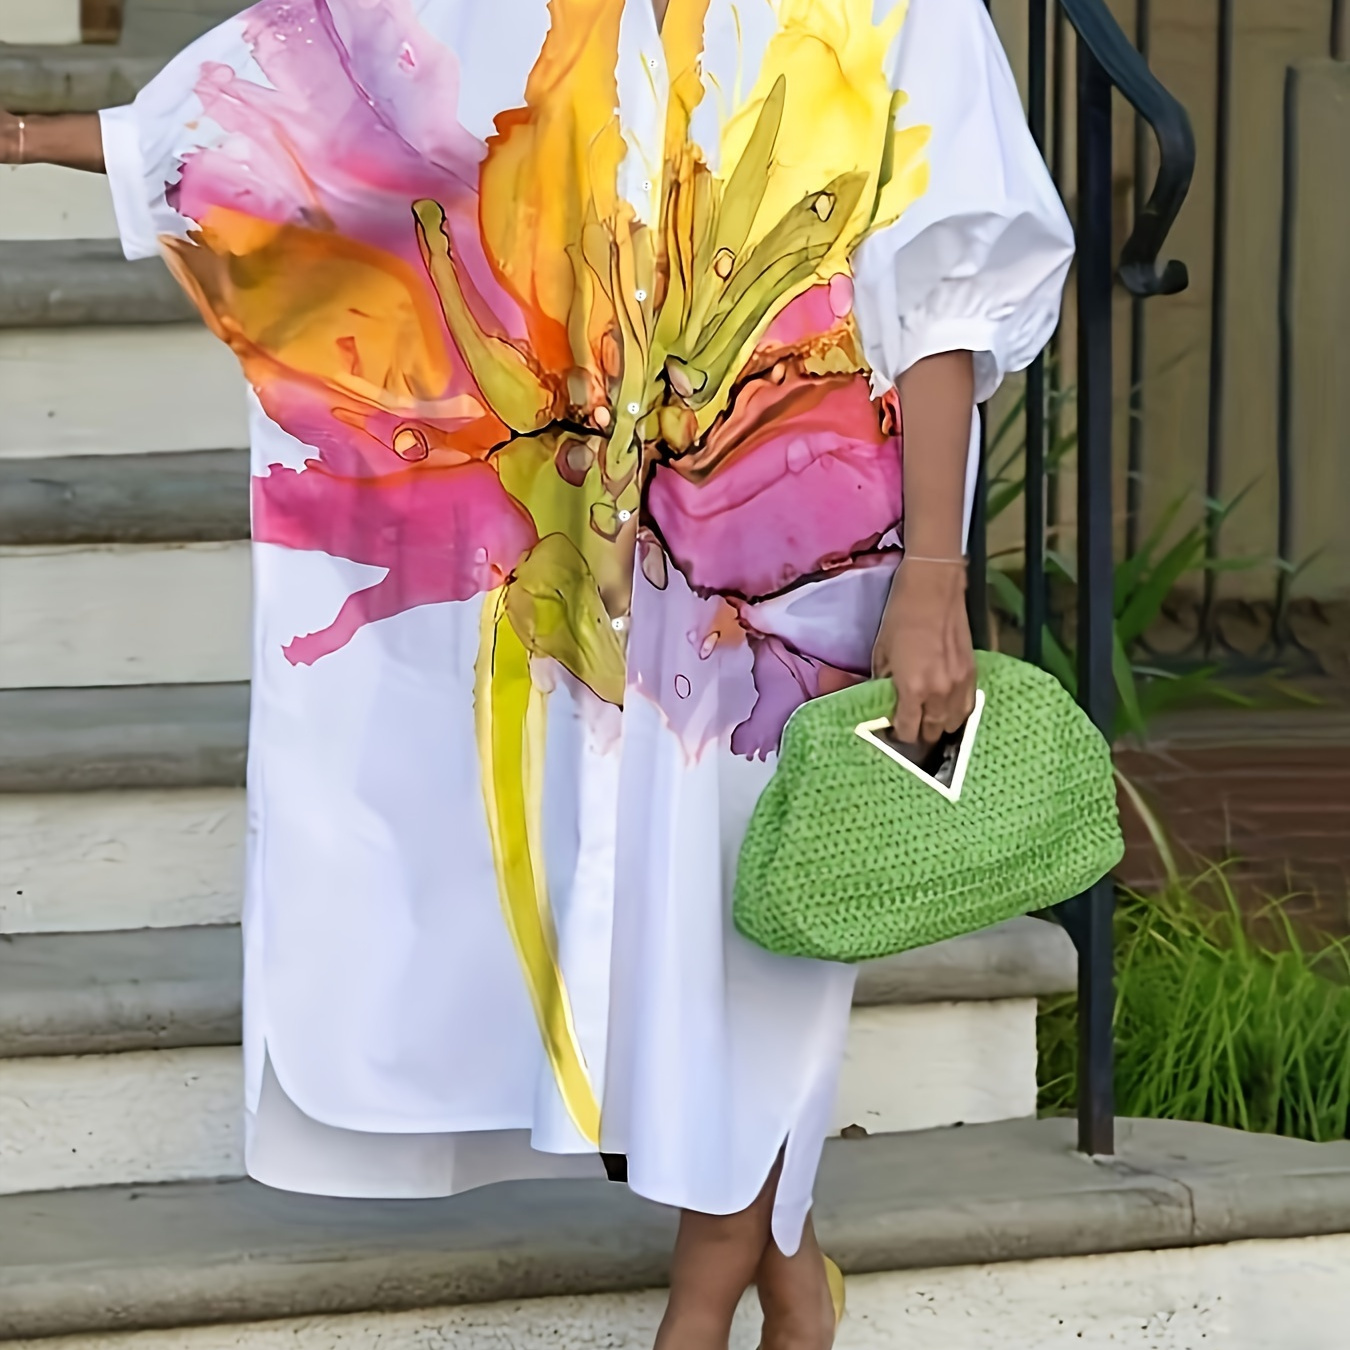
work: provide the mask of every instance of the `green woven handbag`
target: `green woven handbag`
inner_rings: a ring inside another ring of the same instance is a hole
[[[741,933],[773,953],[854,962],[896,953],[976,930],[1071,898],[1105,875],[1123,856],[1109,746],[1056,678],[1027,663],[994,653],[978,652],[976,710],[942,772],[929,777],[898,755],[884,736],[896,699],[891,681],[876,680],[809,701],[792,716],[785,731],[778,767],[756,806],[741,851],[734,895],[734,923]]]

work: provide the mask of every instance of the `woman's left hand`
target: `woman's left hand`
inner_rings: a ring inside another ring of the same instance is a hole
[[[913,558],[900,563],[873,652],[873,675],[892,678],[898,694],[892,725],[897,740],[908,745],[931,746],[945,732],[957,731],[974,708],[976,680],[973,647],[965,603],[966,572],[960,564]]]

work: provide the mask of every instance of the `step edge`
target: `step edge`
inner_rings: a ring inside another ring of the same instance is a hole
[[[1073,991],[1077,985],[1077,955],[1068,933],[1056,924],[1024,915],[932,946],[862,964],[853,1005],[862,1006],[1047,997]]]
[[[6,736],[0,743],[0,793],[82,792],[126,788],[239,787],[244,785],[247,751],[248,681],[0,690],[0,721]]]
[[[202,925],[102,933],[12,934],[0,941],[0,975],[20,968],[28,952],[49,953],[56,944],[71,951],[70,979],[51,967],[52,979],[11,980],[8,993],[0,983],[0,1059],[43,1058],[241,1044],[242,931],[238,925]],[[1014,921],[991,930],[904,955],[902,968],[888,969],[889,961],[865,963],[852,1006],[859,1008],[916,1006],[1040,998],[1074,987],[1073,958],[1065,965],[1058,929],[1047,930],[1042,943],[1055,951],[1018,968],[1018,960],[1040,936],[1021,928],[1036,920]],[[222,943],[221,971],[156,977],[155,968],[164,966],[164,948],[176,933],[186,947],[213,940]],[[134,937],[144,934],[148,953],[143,973],[128,973],[125,964],[119,978],[98,984],[81,977],[87,967],[106,959],[107,938],[122,939],[132,950],[120,960],[134,962]],[[1003,963],[992,975],[962,961],[962,948],[976,948]]]
[[[102,107],[129,102],[164,66],[173,54],[126,51],[119,47],[94,44],[49,47],[17,44],[0,49],[0,104],[18,111],[36,114],[98,112]]]
[[[0,459],[0,546],[13,547],[126,544],[132,545],[243,541],[249,538],[249,452],[247,448],[134,454],[124,456],[90,455],[27,459]]]
[[[200,315],[160,258],[126,260],[116,239],[65,239],[57,240],[0,240],[0,330],[180,324],[199,325]]]
[[[35,998],[31,991],[0,1000],[0,1062],[13,1059],[60,1058],[166,1049],[187,1049],[240,1045],[242,1036],[242,1020],[237,981],[223,979],[213,984],[197,981],[166,981],[150,987],[125,983],[75,996],[57,991]]]
[[[194,749],[175,755],[157,753],[151,750],[139,755],[86,757],[79,752],[15,764],[0,759],[0,793],[36,795],[131,790],[218,788],[244,788],[246,775],[246,749],[229,745]]]

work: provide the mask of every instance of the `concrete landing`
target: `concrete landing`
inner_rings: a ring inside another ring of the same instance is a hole
[[[607,1183],[550,1182],[495,1187],[443,1201],[361,1202],[288,1195],[246,1181],[21,1195],[0,1199],[0,1339],[432,1307],[642,1289],[664,1281],[674,1215]],[[822,1242],[851,1275],[1350,1232],[1350,1144],[1317,1145],[1170,1122],[1121,1122],[1119,1157],[1091,1162],[1073,1152],[1071,1122],[1049,1119],[827,1144],[816,1207]]]

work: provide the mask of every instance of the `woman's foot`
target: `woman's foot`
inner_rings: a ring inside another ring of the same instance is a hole
[[[828,1277],[826,1261],[818,1245],[809,1218],[798,1251],[791,1257],[784,1256],[775,1243],[769,1242],[755,1279],[765,1320],[760,1350],[831,1350],[840,1311]]]

